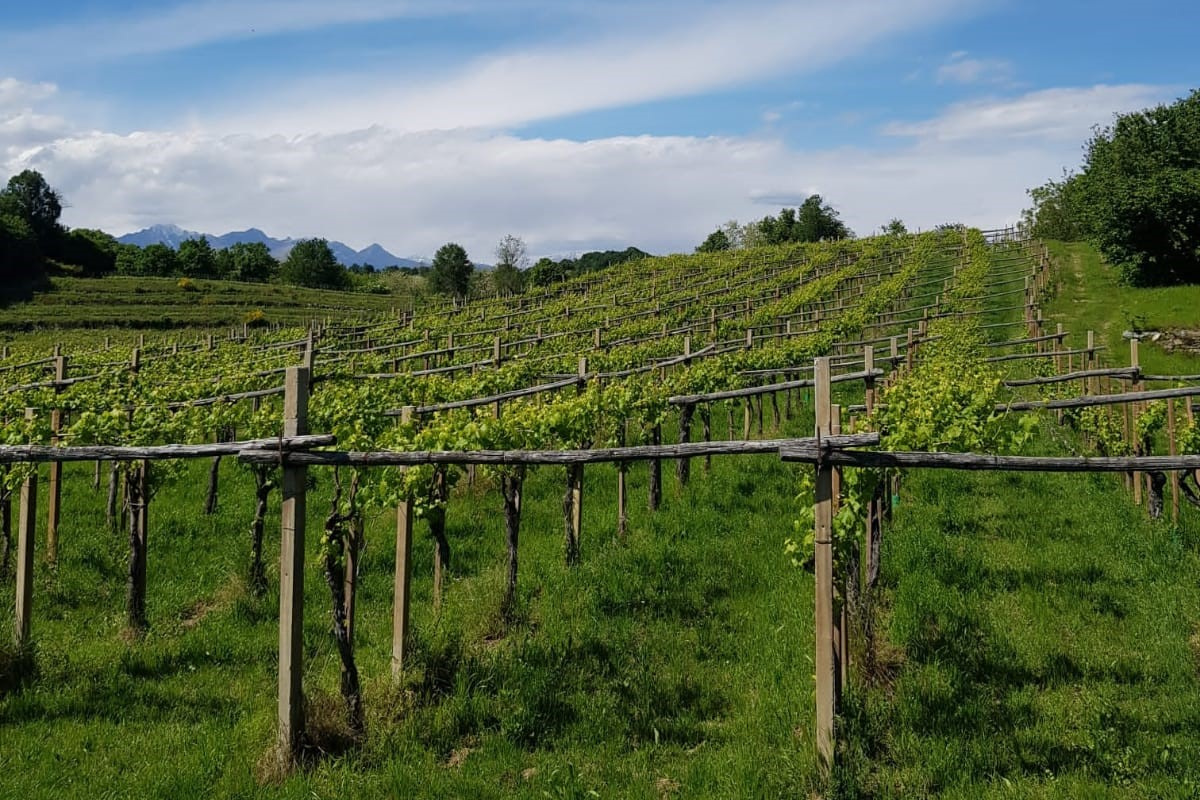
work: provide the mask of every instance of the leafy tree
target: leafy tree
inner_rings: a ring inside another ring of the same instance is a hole
[[[181,242],[178,251],[178,256],[180,271],[184,276],[194,278],[211,278],[217,276],[217,268],[215,252],[209,242],[203,237],[194,237]]]
[[[718,229],[708,235],[704,242],[696,248],[696,253],[717,252],[726,251],[732,249],[732,244],[726,232],[722,229]]]
[[[259,242],[251,243],[235,243],[226,250],[230,260],[230,268],[226,276],[232,279],[249,282],[268,282],[280,271],[280,264],[271,254],[265,243]]]
[[[1118,266],[1126,280],[1140,285],[1200,281],[1200,90],[1195,90],[1185,99],[1139,112],[1118,115],[1113,125],[1097,132],[1087,144],[1083,169],[1077,177],[1066,180],[1066,208],[1078,218],[1085,234],[1110,262]]]
[[[113,236],[100,230],[78,228],[72,230],[64,237],[60,254],[60,259],[68,263],[80,266],[85,274],[91,276],[102,276],[113,272],[116,268],[117,255],[121,246]]]
[[[336,260],[326,240],[322,238],[299,240],[294,246],[281,266],[280,275],[284,282],[313,288],[340,289],[347,287],[349,283],[348,273]]]
[[[457,243],[447,243],[438,249],[434,257],[429,275],[430,287],[435,293],[453,295],[461,298],[467,295],[474,266],[467,256],[465,249]]]
[[[58,221],[62,211],[62,201],[58,193],[52,189],[41,174],[35,170],[26,170],[8,179],[7,187],[0,191],[0,214],[16,216],[24,220],[32,230],[44,250],[57,238],[61,231]]]
[[[840,219],[837,211],[823,201],[820,195],[815,194],[808,197],[798,209],[793,241],[812,242],[850,238],[853,234]]]
[[[555,261],[547,257],[543,257],[538,260],[529,271],[529,279],[535,286],[544,287],[565,280],[568,276],[568,269],[565,261]]]
[[[141,248],[133,244],[119,244],[115,258],[115,270],[118,275],[140,275]]]
[[[817,194],[808,197],[797,209],[783,208],[777,217],[767,216],[757,224],[757,232],[762,244],[774,245],[789,242],[813,242],[851,238],[853,234],[840,219],[838,213]]]
[[[133,274],[152,277],[169,277],[179,274],[179,260],[176,251],[164,244],[156,243],[142,248],[138,254]]]
[[[1065,170],[1061,181],[1050,180],[1042,186],[1027,190],[1034,207],[1022,211],[1021,225],[1030,235],[1038,238],[1074,241],[1082,237],[1082,211],[1079,207],[1079,185],[1074,174]]]
[[[907,229],[903,221],[898,218],[893,218],[887,225],[883,226],[882,230],[885,235],[898,236],[902,236],[908,233]]]
[[[515,266],[507,263],[501,263],[496,265],[492,273],[492,280],[495,291],[503,295],[511,295],[520,293],[524,290],[525,274]]]
[[[27,283],[40,277],[43,273],[42,256],[34,230],[22,217],[16,215],[0,213],[0,279],[8,286],[19,283]]]

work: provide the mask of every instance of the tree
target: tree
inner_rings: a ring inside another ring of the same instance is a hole
[[[823,201],[820,195],[815,194],[808,197],[798,209],[794,230],[794,241],[811,242],[846,239],[853,235],[840,219],[837,211]]]
[[[797,209],[783,208],[777,217],[767,216],[757,224],[754,245],[761,244],[775,245],[790,242],[814,242],[850,238],[854,235],[840,219],[838,213],[817,194],[808,197]]]
[[[511,295],[520,293],[524,290],[525,278],[525,273],[509,263],[499,263],[492,272],[492,282],[495,291],[502,295]]]
[[[474,267],[463,247],[456,243],[447,243],[438,249],[434,257],[429,275],[429,286],[435,293],[452,295],[461,298],[466,296]]]
[[[58,221],[62,211],[62,201],[58,193],[52,189],[41,174],[35,170],[26,170],[9,179],[6,188],[0,191],[0,215],[12,215],[23,219],[29,226],[44,250],[62,233]]]
[[[152,277],[169,277],[179,274],[179,263],[176,251],[164,244],[156,243],[142,248],[138,255],[134,274]]]
[[[116,268],[117,256],[121,246],[113,236],[100,230],[78,228],[72,230],[65,236],[59,257],[62,261],[79,266],[87,276],[102,276],[113,272]]]
[[[529,279],[535,286],[544,287],[563,280],[568,277],[566,268],[563,262],[558,262],[544,256],[538,260],[529,271]]]
[[[194,278],[211,278],[217,276],[217,269],[215,252],[207,240],[202,237],[193,237],[180,243],[178,251],[178,258],[180,270],[184,276]]]
[[[1034,207],[1023,210],[1020,225],[1029,235],[1037,238],[1073,241],[1082,237],[1082,209],[1078,208],[1079,185],[1074,174],[1065,170],[1061,181],[1051,180],[1042,186],[1027,190]]]
[[[1190,96],[1171,105],[1118,116],[1114,125],[1096,133],[1088,143],[1078,188],[1069,182],[1070,189],[1079,189],[1078,207],[1084,231],[1110,262],[1118,266],[1127,280],[1139,284],[1158,284],[1200,280],[1200,90],[1193,91]]]
[[[503,237],[497,246],[495,252],[497,262],[491,276],[494,290],[498,293],[508,295],[519,293],[524,289],[525,276],[522,271],[528,264],[525,244],[521,238],[508,234]]]
[[[697,253],[729,251],[732,247],[731,241],[725,231],[721,229],[718,229],[708,235],[704,242],[695,249]]]
[[[226,275],[230,279],[249,282],[268,282],[280,271],[280,264],[271,254],[265,243],[259,242],[251,243],[235,243],[225,251],[228,255],[230,267]]]
[[[349,285],[349,275],[336,260],[326,240],[322,238],[301,240],[296,243],[281,266],[280,275],[284,282],[312,288],[343,289]]]
[[[528,264],[528,259],[525,244],[521,238],[507,233],[496,247],[495,253],[497,261],[497,266],[504,265],[520,270],[525,268]]]
[[[0,290],[19,284],[27,284],[43,275],[42,255],[34,231],[25,219],[17,215],[0,213],[0,280],[4,285],[0,286]]]
[[[882,231],[884,235],[897,236],[902,236],[908,233],[907,229],[903,221],[898,218],[892,218],[888,224],[882,227]]]

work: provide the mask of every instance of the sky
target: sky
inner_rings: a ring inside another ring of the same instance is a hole
[[[361,248],[376,241],[399,256],[428,257],[446,241],[460,242],[476,261],[489,261],[505,233],[523,237],[532,256],[561,256],[633,245],[654,253],[688,252],[725,220],[757,220],[818,192],[859,235],[870,235],[895,216],[915,230],[951,221],[993,228],[1018,220],[1028,189],[1079,165],[1087,137],[1118,114],[1172,101],[1200,84],[1194,34],[1200,24],[1200,2],[1061,0],[462,0],[0,0],[0,180],[27,168],[38,169],[66,200],[63,223],[123,234],[162,222],[214,234],[257,226],[276,238],[322,236]]]

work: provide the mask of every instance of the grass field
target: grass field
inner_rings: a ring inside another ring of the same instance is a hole
[[[388,689],[393,552],[391,516],[372,520],[359,603],[359,662],[367,683],[368,739],[362,748],[289,778],[281,787],[258,785],[255,771],[273,739],[277,594],[255,601],[243,589],[252,496],[249,475],[227,463],[220,512],[212,519],[201,516],[205,467],[197,464],[153,502],[151,527],[148,638],[132,644],[122,639],[125,536],[107,530],[88,466],[68,469],[60,569],[39,566],[35,606],[37,681],[0,699],[0,796],[282,796],[549,797],[620,796],[796,796],[811,786],[811,578],[790,566],[781,549],[791,520],[791,467],[769,457],[715,463],[708,479],[697,462],[692,485],[679,496],[668,479],[663,511],[645,512],[645,469],[631,471],[631,532],[625,545],[614,542],[615,470],[588,470],[582,565],[573,571],[563,566],[562,470],[540,469],[529,479],[521,545],[522,623],[505,633],[497,620],[504,559],[499,497],[456,497],[450,504],[449,531],[455,551],[445,606],[436,620],[430,609],[431,546],[423,525],[418,525],[414,574],[416,657],[404,692]],[[332,718],[338,661],[328,634],[328,599],[314,565],[307,580],[306,684],[320,713]],[[310,565],[325,502],[310,501]],[[274,505],[267,552],[277,552],[278,505]]]
[[[112,276],[104,278],[51,277],[49,290],[38,292],[27,301],[0,307],[0,331],[24,332],[40,328],[140,328],[144,329],[217,328],[241,324],[249,313],[260,309],[269,323],[295,324],[328,317],[339,319],[377,315],[398,308],[409,308],[411,296],[328,291],[273,284],[260,284],[205,280],[192,280],[192,290],[181,289],[177,279]]]
[[[563,565],[562,470],[542,467],[529,478],[522,527],[519,623],[505,630],[498,620],[504,550],[499,497],[462,484],[449,505],[452,578],[440,616],[430,610],[432,547],[423,523],[415,531],[414,600],[415,656],[402,689],[389,688],[393,522],[388,513],[370,520],[359,602],[358,655],[366,686],[369,731],[363,745],[339,753],[335,726],[338,660],[329,634],[328,601],[315,564],[315,543],[328,502],[328,472],[310,498],[305,683],[329,754],[279,783],[261,781],[274,726],[277,593],[256,600],[243,587],[253,498],[251,477],[234,464],[223,464],[220,512],[201,515],[207,466],[195,463],[153,502],[150,528],[148,637],[136,642],[122,637],[126,534],[108,530],[89,465],[68,467],[58,570],[39,562],[34,611],[37,674],[33,680],[0,688],[0,797],[279,797],[760,798],[825,796],[851,798],[976,797],[1200,797],[1200,517],[1189,510],[1180,526],[1148,520],[1114,477],[914,472],[907,476],[894,524],[885,533],[877,624],[877,668],[849,691],[841,766],[831,787],[817,780],[813,758],[812,577],[790,565],[782,546],[794,516],[795,467],[761,456],[714,462],[711,476],[694,462],[692,484],[681,492],[664,464],[665,504],[656,515],[645,510],[645,467],[631,470],[631,527],[627,543],[615,541],[615,476],[612,468],[588,468],[582,564],[571,571]],[[1128,290],[1109,285],[1108,270],[1084,248],[1057,249],[1064,288],[1048,309],[1074,333],[1090,327],[1120,339],[1123,308],[1144,309],[1150,325],[1200,323],[1200,303],[1188,305],[1191,289]],[[1161,356],[1147,343],[1141,353],[1146,368],[1200,372],[1194,363]],[[1069,436],[1047,416],[1037,450],[1062,453]],[[269,512],[267,553],[278,552],[278,497]],[[12,581],[6,578],[0,641],[10,636]],[[724,413],[713,411],[717,439],[724,435]]]
[[[1096,342],[1109,348],[1103,357],[1111,363],[1126,366],[1129,362],[1129,343],[1121,337],[1125,330],[1162,330],[1174,328],[1200,329],[1200,285],[1153,288],[1136,288],[1120,285],[1116,270],[1106,264],[1095,249],[1085,244],[1052,242],[1048,246],[1060,266],[1057,272],[1059,293],[1044,305],[1051,332],[1054,322],[1061,322],[1073,334],[1067,341],[1071,347],[1080,348],[1086,346],[1086,330],[1096,331]],[[1149,374],[1200,374],[1200,357],[1180,353],[1170,354],[1145,341],[1139,348],[1140,364]]]

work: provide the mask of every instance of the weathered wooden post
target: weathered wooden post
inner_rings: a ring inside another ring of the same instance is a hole
[[[1087,336],[1085,370],[1091,371],[1096,368],[1094,331],[1088,329]],[[1085,377],[1083,381],[1084,395],[1099,393],[1099,378],[1095,377],[1089,378]]]
[[[1176,422],[1175,399],[1170,397],[1167,401],[1167,429],[1168,455],[1173,456],[1177,455],[1176,436]],[[1180,486],[1180,477],[1178,471],[1172,470],[1169,474],[1171,489],[1172,521],[1177,523],[1179,518],[1180,504],[1179,498]],[[1189,398],[1184,402],[1191,402]]]
[[[835,682],[833,596],[832,526],[833,520],[833,471],[828,465],[816,464],[816,475],[814,522],[815,628],[816,724],[815,737],[820,764],[826,772],[832,767],[834,755]],[[821,438],[831,435],[830,361],[828,357],[819,357],[814,364],[816,435]]]
[[[415,512],[413,500],[407,497],[397,506],[394,581],[393,633],[391,666],[393,679],[397,680],[402,675],[409,633],[412,531]],[[411,422],[414,407],[406,405],[401,412],[401,421],[406,424]]]
[[[303,651],[304,565],[307,467],[284,465],[282,479],[282,496],[278,686],[278,740],[281,758],[290,763],[301,741],[304,727],[304,716],[302,691]],[[308,372],[302,367],[289,367],[286,372],[285,384],[283,436],[290,437],[307,434]]]
[[[566,531],[566,561],[568,565],[578,564],[580,554],[584,468],[583,463],[574,463],[567,466],[567,491],[564,499]],[[583,393],[586,388],[588,363],[587,358],[580,356],[578,364],[577,393]]]
[[[31,628],[32,596],[34,572],[35,531],[37,519],[37,490],[38,472],[35,465],[27,475],[21,487],[19,508],[14,637],[15,648],[19,652],[28,644]],[[24,418],[28,421],[34,420],[35,410],[27,407]]]
[[[1140,379],[1139,340],[1135,338],[1130,340],[1130,365],[1134,371],[1134,378],[1131,389],[1135,392],[1143,390],[1143,385]],[[1141,407],[1140,402],[1134,401],[1129,406],[1129,431],[1134,443],[1134,455],[1142,455],[1142,443],[1137,440],[1137,420]],[[1143,485],[1143,473],[1139,471],[1134,471],[1132,476],[1133,484],[1134,504],[1142,505]]]
[[[691,439],[691,425],[695,407],[695,403],[685,403],[680,407],[679,440],[681,444],[688,444]],[[688,484],[690,477],[690,460],[685,456],[676,461],[676,477],[681,488]],[[691,336],[684,336],[684,355],[689,356],[691,352]],[[690,366],[691,358],[685,358],[683,363],[685,367]]]
[[[873,375],[874,369],[874,362],[873,347],[869,345],[865,345],[863,350],[864,360],[864,372],[866,376],[864,379],[865,389],[865,397],[864,402],[866,407],[865,411],[868,416],[872,415],[876,400],[876,394],[875,379]]]
[[[61,496],[62,462],[55,461],[50,464],[47,509],[47,531],[46,546],[48,563],[57,564],[57,547],[58,531],[61,514]],[[60,436],[63,422],[61,409],[56,408],[51,411],[51,432],[50,445],[55,446],[60,445]],[[67,360],[65,356],[56,356],[54,364],[55,381],[60,382],[66,380],[67,370]],[[56,383],[55,394],[61,393],[63,387]]]

